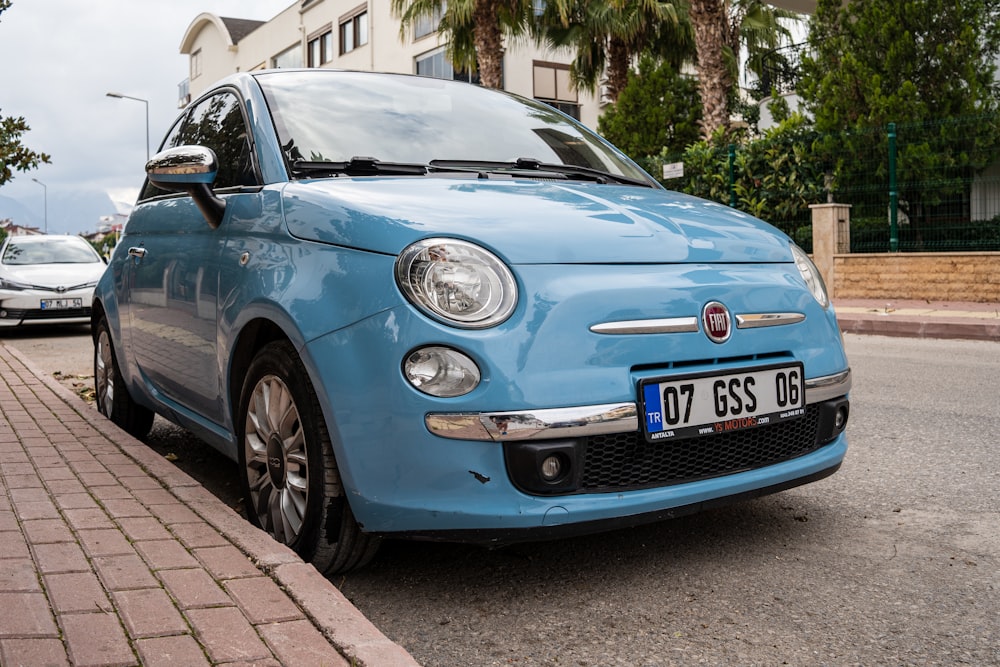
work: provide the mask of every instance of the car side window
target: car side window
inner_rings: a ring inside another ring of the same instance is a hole
[[[218,172],[213,188],[218,190],[232,187],[257,185],[258,181],[254,170],[249,132],[243,117],[237,96],[228,92],[221,92],[203,100],[187,112],[182,120],[172,128],[163,145],[163,149],[186,145],[199,145],[211,148],[216,154],[218,161]],[[139,199],[146,199],[166,192],[148,183]]]

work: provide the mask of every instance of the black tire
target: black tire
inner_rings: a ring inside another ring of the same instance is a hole
[[[249,520],[290,547],[324,574],[344,572],[366,565],[374,556],[380,540],[361,531],[347,502],[337,467],[328,431],[318,400],[302,363],[289,342],[271,342],[258,352],[248,370],[241,393],[236,420],[241,481]]]
[[[99,412],[137,439],[143,439],[150,433],[155,413],[144,406],[138,404],[133,400],[123,382],[113,345],[106,316],[102,316],[94,333],[94,376],[96,401]]]

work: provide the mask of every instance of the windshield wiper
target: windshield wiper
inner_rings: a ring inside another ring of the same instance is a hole
[[[454,169],[476,171],[513,171],[546,172],[550,174],[558,174],[569,180],[584,180],[602,183],[612,182],[639,186],[652,187],[648,181],[617,174],[589,167],[566,164],[544,163],[534,158],[522,157],[513,162],[495,161],[461,160],[433,160],[429,162],[429,167],[435,170],[445,170]]]
[[[417,164],[384,162],[372,157],[354,156],[349,161],[343,162],[298,160],[292,163],[291,168],[293,174],[314,176],[325,175],[370,176],[375,175],[426,175],[428,171],[427,165]]]

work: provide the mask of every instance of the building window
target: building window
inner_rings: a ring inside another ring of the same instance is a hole
[[[190,55],[190,79],[194,79],[202,74],[202,53],[200,48]]]
[[[340,49],[339,53],[342,55],[350,52],[368,43],[368,16],[367,9],[365,8],[360,11],[341,21],[339,25],[340,45]]]
[[[442,2],[440,6],[434,8],[430,16],[422,15],[417,18],[414,24],[414,40],[419,39],[423,37],[437,32],[442,18],[447,8],[447,2]]]
[[[580,120],[580,108],[577,91],[571,86],[570,69],[568,65],[535,61],[533,65],[533,97],[554,107],[576,119]]]
[[[445,50],[442,48],[430,53],[419,56],[415,59],[416,75],[452,80],[463,81],[476,84],[481,83],[478,73],[471,75],[466,71],[455,71],[451,63],[445,56]]]
[[[333,34],[332,29],[328,29],[317,34],[309,39],[307,52],[308,56],[307,66],[312,68],[319,67],[324,64],[331,62],[334,56],[333,47]]]
[[[301,47],[299,43],[272,57],[272,68],[299,68],[303,66]]]

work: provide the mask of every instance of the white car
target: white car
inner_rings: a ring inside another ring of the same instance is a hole
[[[89,324],[94,289],[106,266],[105,262],[96,250],[82,237],[69,235],[8,236],[0,246],[0,327],[12,327],[24,324]]]

